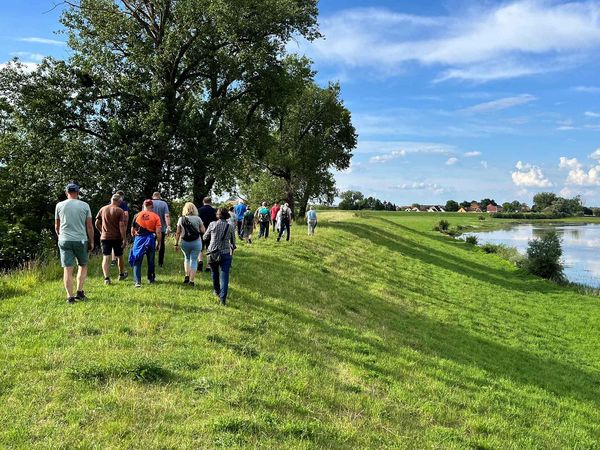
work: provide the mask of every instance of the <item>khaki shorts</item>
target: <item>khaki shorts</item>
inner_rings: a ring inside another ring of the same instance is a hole
[[[74,267],[76,261],[78,266],[86,266],[88,263],[88,241],[59,241],[58,244],[60,252],[61,267]]]

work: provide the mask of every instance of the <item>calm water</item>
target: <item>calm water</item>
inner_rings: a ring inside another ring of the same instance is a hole
[[[525,253],[529,240],[539,237],[550,229],[555,229],[562,239],[563,257],[563,262],[565,266],[565,274],[570,281],[585,284],[589,286],[600,288],[600,224],[534,224],[520,224],[505,229],[487,232],[469,233],[477,236],[480,244],[488,243],[505,245],[517,248],[521,253]]]

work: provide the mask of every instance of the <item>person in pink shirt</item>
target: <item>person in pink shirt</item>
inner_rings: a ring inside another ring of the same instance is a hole
[[[276,229],[277,216],[280,209],[281,208],[278,202],[275,202],[270,210],[272,222],[273,224],[273,231],[277,230]]]

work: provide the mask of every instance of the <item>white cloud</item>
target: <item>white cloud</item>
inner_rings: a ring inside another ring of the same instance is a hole
[[[594,152],[589,155],[589,158],[596,160],[600,160],[600,148],[599,148],[594,151]]]
[[[577,159],[577,158],[568,159],[567,157],[560,157],[559,168],[564,169],[577,169],[582,167],[582,165]]]
[[[590,93],[600,93],[600,87],[592,86],[577,86],[572,89],[577,92]]]
[[[463,109],[462,112],[475,113],[483,113],[492,111],[501,110],[524,104],[528,103],[536,99],[534,96],[527,94],[511,97],[507,97],[492,101],[478,104],[468,108]]]
[[[566,3],[538,0],[518,0],[512,2],[465,10],[459,16],[431,17],[399,14],[388,9],[376,8],[349,9],[321,19],[321,29],[326,37],[313,43],[304,43],[312,57],[328,64],[340,64],[351,67],[368,67],[392,76],[402,70],[404,64],[415,61],[426,66],[436,65],[445,68],[438,81],[455,78],[482,81],[528,75],[560,69],[580,63],[570,57],[586,57],[589,50],[600,48],[600,7],[596,1],[575,1]]]
[[[11,61],[4,63],[0,63],[0,70],[1,70],[8,67],[19,67],[22,71],[26,73],[30,73],[36,70],[38,66],[38,63],[34,62],[22,62],[20,61],[18,65],[13,61]]]
[[[488,168],[488,162],[486,161],[481,161],[480,163],[483,168],[486,169]]]
[[[42,61],[45,56],[45,55],[38,53],[20,51],[18,52],[13,52],[12,51],[11,56],[15,56],[22,60],[24,60],[38,63],[42,62]]]
[[[481,152],[477,151],[470,151],[463,154],[463,156],[467,158],[472,157],[476,157],[481,156]]]
[[[409,183],[404,183],[399,185],[391,186],[391,189],[398,190],[415,190],[413,191],[422,190],[427,190],[438,194],[450,191],[449,190],[436,183],[414,182]]]
[[[452,165],[456,164],[459,160],[459,159],[455,157],[451,157],[446,161],[446,165]]]
[[[402,150],[395,150],[387,154],[374,156],[370,158],[370,162],[373,163],[383,163],[396,159],[403,157],[406,155],[406,151]]]
[[[565,184],[573,185],[584,186],[595,186],[600,185],[600,164],[591,168],[587,171],[582,168],[574,169],[570,171]]]
[[[583,114],[587,117],[595,118],[599,118],[600,117],[600,113],[589,111],[587,111]]]
[[[542,171],[539,167],[518,161],[515,167],[518,170],[511,173],[513,183],[517,186],[522,187],[534,187],[536,188],[551,187],[552,183],[544,175]]]
[[[66,42],[53,39],[44,38],[36,37],[26,37],[18,39],[21,41],[24,42],[43,44],[50,45],[66,45]]]

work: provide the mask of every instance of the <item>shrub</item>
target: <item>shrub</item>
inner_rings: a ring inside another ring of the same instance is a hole
[[[485,244],[481,246],[481,248],[485,253],[489,254],[493,254],[498,252],[498,249],[499,245],[492,244],[488,243]]]
[[[481,215],[477,218],[481,221],[485,221],[486,219],[487,218],[483,215]]]
[[[466,243],[473,245],[477,245],[478,244],[478,240],[477,236],[473,235],[470,235],[465,238]]]
[[[553,230],[539,238],[529,241],[527,252],[527,259],[524,265],[527,270],[533,274],[537,275],[544,278],[559,282],[564,281],[563,265],[561,261],[562,252],[561,241],[557,233]]]
[[[461,233],[461,229],[460,231],[459,227],[451,227],[447,230],[447,234],[454,237],[460,235]]]
[[[450,225],[448,221],[444,219],[443,219],[439,221],[438,225],[438,229],[444,232],[449,230]]]
[[[0,225],[0,270],[10,269],[18,266],[36,257],[40,249],[41,243],[40,234],[30,230],[19,224],[10,224],[2,222]]]

